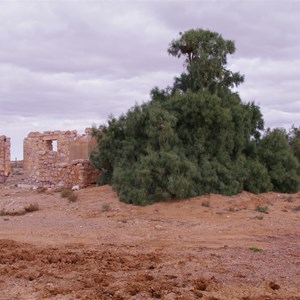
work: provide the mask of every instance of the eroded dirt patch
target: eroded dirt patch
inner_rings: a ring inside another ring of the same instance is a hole
[[[20,216],[0,216],[0,299],[176,299],[241,299],[245,300],[280,299],[300,300],[300,212],[294,211],[293,207],[300,205],[299,194],[291,195],[274,194],[254,195],[246,193],[233,197],[213,195],[191,199],[180,202],[158,203],[148,207],[136,207],[120,203],[115,194],[109,187],[93,187],[77,191],[78,201],[72,204],[60,197],[59,193],[49,192],[25,191],[6,185],[0,187],[0,205],[11,199],[15,203],[18,199],[22,203],[39,203],[40,210]],[[268,206],[269,214],[261,213],[255,210],[258,205]]]

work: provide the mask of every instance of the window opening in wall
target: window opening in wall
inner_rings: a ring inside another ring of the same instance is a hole
[[[58,152],[57,151],[57,140],[48,140],[46,141],[47,147],[50,151]]]
[[[57,140],[53,140],[52,143],[52,151],[57,152]]]

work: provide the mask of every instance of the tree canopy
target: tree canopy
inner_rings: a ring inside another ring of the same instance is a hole
[[[264,122],[259,107],[252,102],[243,104],[237,92],[232,91],[232,86],[238,86],[245,78],[239,74],[226,69],[227,55],[235,52],[234,42],[223,39],[220,34],[206,30],[198,29],[180,33],[180,38],[171,42],[168,52],[175,57],[184,56],[186,69],[179,77],[174,79],[174,85],[165,89],[154,88],[151,92],[151,100],[147,103],[133,107],[125,114],[118,118],[111,117],[107,124],[94,129],[94,135],[97,139],[98,147],[91,155],[91,161],[95,167],[101,170],[100,184],[111,184],[118,194],[121,200],[128,203],[143,205],[159,200],[180,199],[210,193],[235,194],[244,190],[256,193],[273,190],[287,192],[293,192],[298,189],[300,181],[298,163],[289,147],[287,136],[277,130],[273,131],[269,130],[261,138]]]
[[[210,90],[210,92],[214,92],[221,87],[231,88],[238,85],[244,81],[244,76],[226,69],[228,54],[235,54],[235,45],[233,41],[224,39],[220,34],[206,30],[200,29],[193,29],[180,34],[180,38],[172,41],[168,49],[169,54],[176,57],[184,56],[186,71],[181,76],[175,79],[174,87],[185,92],[189,89],[195,92],[206,88]]]

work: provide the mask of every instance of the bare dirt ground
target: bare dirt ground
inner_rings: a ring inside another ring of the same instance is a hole
[[[185,299],[241,299],[245,300],[264,299],[300,299],[300,193],[291,195],[271,193],[258,195],[243,193],[237,196],[228,197],[217,195],[210,195],[177,202],[158,203],[147,207],[136,207],[119,202],[116,195],[109,186],[87,188],[74,192],[78,197],[77,202],[71,203],[57,192],[25,190],[15,187],[12,181],[0,186],[0,299]],[[18,213],[30,204],[37,203],[40,210],[23,214]],[[256,211],[258,206],[262,212]]]

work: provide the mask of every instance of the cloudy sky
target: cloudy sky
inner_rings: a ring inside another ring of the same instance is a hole
[[[20,1],[0,0],[0,133],[11,137],[12,150],[11,157],[21,159],[23,139],[32,131],[77,129],[80,134],[87,127],[104,123],[110,114],[117,116],[126,111],[135,104],[149,100],[149,91],[155,86],[162,88],[172,84],[174,76],[179,74],[183,70],[182,61],[169,56],[166,51],[171,40],[178,37],[178,33],[192,28],[204,28],[221,33],[224,38],[235,40],[237,51],[230,59],[230,68],[245,74],[246,82],[238,88],[243,101],[254,101],[261,107],[267,127],[283,127],[290,128],[292,124],[300,126],[300,2],[296,1],[135,1],[80,1],[66,0],[46,1],[42,0]]]

